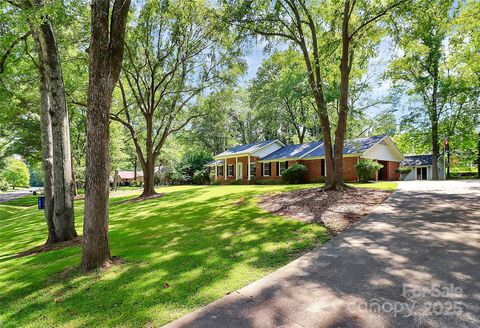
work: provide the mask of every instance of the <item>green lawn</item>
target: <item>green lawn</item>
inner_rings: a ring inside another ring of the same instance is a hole
[[[30,326],[35,327],[66,326],[71,327],[98,325],[132,327],[164,324],[213,301],[275,270],[314,246],[326,242],[329,238],[325,228],[316,224],[305,224],[267,214],[256,205],[254,196],[263,193],[318,186],[314,185],[297,186],[182,186],[159,188],[159,192],[165,192],[165,197],[134,204],[121,204],[121,201],[139,193],[135,191],[111,199],[110,240],[112,254],[125,258],[126,264],[87,275],[80,275],[76,269],[65,275],[58,274],[79,265],[80,246],[15,259],[13,254],[40,244],[45,240],[46,231],[42,212],[36,209],[36,197],[30,196],[0,205],[0,327]],[[83,202],[76,201],[77,232],[81,233]],[[394,189],[397,183],[379,183],[355,186],[386,189]]]

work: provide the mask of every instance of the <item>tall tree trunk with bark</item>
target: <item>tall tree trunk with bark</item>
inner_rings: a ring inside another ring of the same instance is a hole
[[[41,118],[41,126],[42,162],[44,173],[44,194],[45,198],[44,209],[48,232],[46,244],[54,243],[58,241],[53,220],[54,206],[54,192],[53,188],[54,184],[53,163],[52,131],[50,114],[49,109],[49,101],[47,79],[45,74],[43,61],[41,55],[41,51],[38,49],[38,61],[40,80],[40,92],[41,110],[40,114]],[[37,48],[40,49],[41,45],[36,32],[34,32],[33,35]]]
[[[326,189],[342,189],[346,187],[343,174],[343,158],[344,144],[347,122],[348,110],[349,88],[351,65],[353,54],[350,50],[351,37],[349,31],[350,11],[351,13],[350,1],[346,0],[344,6],[342,30],[342,53],[340,65],[340,88],[339,109],[337,125],[335,134],[334,155],[333,161],[334,163],[334,168],[333,177],[325,186]]]
[[[432,155],[432,180],[438,180],[438,167],[439,147],[438,124],[439,117],[438,112],[438,98],[439,76],[439,55],[433,59],[433,86],[431,107],[430,114],[431,121]],[[440,49],[436,52],[439,53]]]
[[[83,252],[81,268],[85,272],[106,265],[111,259],[108,238],[108,226],[109,216],[108,212],[109,184],[109,115],[113,91],[119,76],[123,58],[125,31],[130,0],[115,0],[111,9],[109,0],[93,0],[91,6],[91,37],[89,51],[89,75],[87,117],[87,152],[85,208],[84,225]]]
[[[156,194],[156,192],[154,186],[154,168],[155,164],[153,159],[152,157],[144,164],[143,168],[144,178],[144,186],[142,194],[140,197],[146,197],[151,196]]]
[[[480,131],[478,134],[477,156],[477,175],[480,180]]]
[[[74,223],[74,213],[72,187],[72,170],[70,144],[68,112],[66,107],[65,90],[56,40],[51,23],[46,17],[38,29],[38,38],[41,45],[41,52],[44,64],[44,69],[47,79],[48,92],[50,99],[49,108],[51,120],[53,148],[54,191],[54,214],[53,218],[56,234],[59,241],[65,241],[73,239],[77,236]]]
[[[71,240],[77,236],[74,224],[73,201],[71,193],[71,162],[68,119],[65,98],[65,93],[60,62],[53,28],[50,21],[47,17],[43,17],[43,21],[38,28],[30,21],[30,28],[36,44],[38,56],[40,81],[41,107],[42,158],[45,175],[45,213],[48,230],[47,243]],[[64,176],[68,177],[65,181]]]

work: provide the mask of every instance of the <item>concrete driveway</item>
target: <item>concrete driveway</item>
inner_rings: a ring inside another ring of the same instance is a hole
[[[167,325],[167,327],[371,327],[480,327],[480,181],[414,181],[400,183],[399,189],[383,204],[372,213],[323,246],[305,255],[275,272],[203,308]]]
[[[21,190],[23,191],[17,191],[5,193],[0,193],[0,203],[1,203],[18,198],[25,196],[30,194],[30,191],[26,190]]]

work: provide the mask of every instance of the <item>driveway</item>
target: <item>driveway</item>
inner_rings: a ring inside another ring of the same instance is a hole
[[[28,190],[21,190],[23,191],[18,191],[6,193],[0,193],[0,203],[1,203],[18,198],[31,194],[30,193]]]
[[[388,200],[369,215],[323,246],[301,257],[275,272],[203,308],[167,325],[167,327],[371,327],[480,327],[480,181],[413,181],[400,183],[399,188]]]

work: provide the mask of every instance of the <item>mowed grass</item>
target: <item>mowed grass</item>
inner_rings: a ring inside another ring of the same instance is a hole
[[[121,203],[140,191],[125,191],[110,200],[110,243],[112,254],[126,259],[125,264],[83,275],[78,272],[81,250],[78,246],[15,259],[15,254],[43,243],[47,235],[42,211],[36,210],[36,197],[29,196],[0,205],[0,327],[47,327],[116,326],[125,327],[156,326],[167,323],[268,274],[317,245],[324,243],[329,239],[326,229],[319,224],[307,224],[271,215],[261,210],[256,204],[255,196],[265,193],[320,186],[316,185],[294,186],[182,186],[158,188],[158,192],[166,193],[164,197],[138,203]],[[76,201],[76,224],[78,233],[82,233],[83,201]],[[379,183],[355,186],[384,189],[394,189],[397,183]]]

